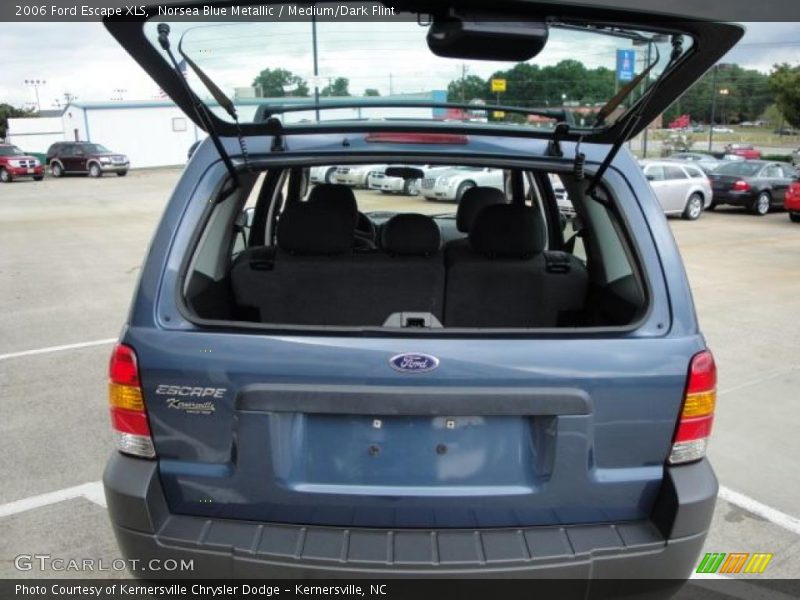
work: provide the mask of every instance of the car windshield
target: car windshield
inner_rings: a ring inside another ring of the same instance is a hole
[[[21,156],[25,153],[19,148],[15,146],[0,146],[0,156]]]
[[[759,172],[763,165],[759,163],[753,163],[741,161],[732,161],[717,167],[714,172],[720,174],[726,175],[749,176],[754,176]]]
[[[546,47],[532,59],[520,62],[444,58],[433,54],[425,40],[430,27],[419,23],[416,15],[405,14],[376,21],[344,22],[294,17],[295,21],[198,24],[183,22],[170,23],[172,39],[180,39],[180,51],[199,67],[235,102],[240,122],[252,121],[259,105],[292,105],[309,111],[284,112],[279,117],[287,123],[323,121],[404,119],[496,123],[537,128],[553,128],[558,117],[480,109],[482,105],[495,104],[570,115],[577,126],[592,127],[602,106],[649,64],[655,67],[605,123],[613,122],[660,76],[670,57],[670,36],[646,32],[551,22]],[[182,61],[190,87],[221,119],[232,120],[218,105],[195,72]],[[145,23],[145,34],[159,53],[166,58],[158,43],[157,22]],[[396,102],[423,106],[369,107],[369,103]],[[477,108],[424,107],[440,103],[463,103]],[[343,100],[367,105],[353,108],[329,108]],[[274,11],[297,11],[299,5],[274,5]],[[692,46],[691,38],[683,37],[684,53]],[[322,110],[314,110],[317,95]],[[319,9],[337,6],[314,5]]]
[[[86,144],[81,146],[85,153],[94,154],[108,153],[111,151],[100,144]]]

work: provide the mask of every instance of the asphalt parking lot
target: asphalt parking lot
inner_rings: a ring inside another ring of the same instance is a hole
[[[119,556],[109,527],[98,482],[112,445],[106,405],[106,367],[112,339],[120,332],[146,247],[169,194],[180,173],[176,170],[133,171],[126,177],[47,179],[43,182],[21,181],[0,187],[0,394],[3,414],[0,424],[0,577],[81,576],[80,572],[17,571],[13,558],[21,554],[46,554],[68,558],[102,558],[108,562]],[[800,228],[781,212],[758,218],[739,210],[722,208],[693,222],[670,220],[687,266],[702,327],[718,360],[720,393],[710,455],[723,489],[706,547],[709,552],[769,552],[775,555],[762,577],[800,578],[800,479],[796,462],[800,452],[800,352]],[[363,191],[358,193],[363,210],[380,209],[381,194]],[[407,203],[427,212],[446,212],[450,207],[410,197]],[[125,576],[113,571],[95,575]]]

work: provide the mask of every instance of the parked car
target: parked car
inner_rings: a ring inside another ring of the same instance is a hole
[[[727,144],[725,147],[725,153],[731,155],[739,156],[745,159],[761,159],[761,152],[752,145],[750,144]]]
[[[87,174],[92,177],[100,177],[106,173],[115,173],[119,176],[126,176],[130,165],[127,156],[112,152],[100,144],[88,142],[58,142],[51,145],[46,154],[46,163],[54,177],[59,177],[65,174]]]
[[[698,152],[680,152],[669,155],[669,160],[677,160],[688,161],[693,163],[700,167],[703,171],[708,172],[719,166],[721,159],[718,159],[709,154]]]
[[[800,134],[800,131],[797,130],[790,127],[782,127],[773,131],[774,134],[781,136],[794,136]]]
[[[336,166],[325,165],[327,166],[315,166],[310,168],[310,173],[309,178],[311,183],[317,184],[324,183],[334,183],[334,179],[337,168]]]
[[[18,147],[10,144],[0,144],[0,182],[5,183],[10,183],[15,179],[21,177],[30,177],[37,181],[41,181],[44,176],[44,168],[40,161],[35,157],[27,154]]]
[[[712,208],[721,204],[727,204],[748,208],[754,215],[765,216],[771,208],[783,207],[785,193],[791,183],[797,179],[797,172],[793,166],[787,163],[752,160],[733,161],[722,164],[709,175],[714,193]]]
[[[680,161],[650,160],[641,161],[645,175],[651,186],[665,214],[670,215],[679,215],[688,220],[696,220],[711,203],[713,194],[710,182],[704,171],[697,166]]]
[[[714,133],[719,133],[726,134],[735,133],[735,132],[732,128],[723,126],[713,126],[712,129]]]
[[[420,181],[426,177],[433,177],[450,169],[452,167],[423,165],[421,169],[423,173],[423,178],[415,179],[387,176],[385,172],[381,171],[371,171],[368,177],[368,188],[380,191],[387,194],[400,194],[410,196],[417,196],[420,192]]]
[[[477,186],[495,188],[499,190],[504,190],[504,177],[502,169],[465,167],[452,168],[443,172],[437,173],[423,179],[420,186],[421,193],[427,200],[450,201],[460,201],[466,191]]]
[[[383,172],[387,165],[383,164],[381,165],[363,165],[343,166],[337,167],[335,172],[332,178],[333,182],[359,188],[367,188],[369,175],[374,172]]]
[[[800,181],[792,181],[786,191],[784,198],[784,207],[787,211],[792,222],[800,223]]]
[[[663,596],[696,571],[720,487],[706,455],[716,402],[716,365],[699,325],[680,253],[648,181],[626,145],[742,38],[743,28],[729,23],[577,3],[566,12],[556,4],[537,4],[536,27],[506,26],[530,6],[525,0],[496,4],[495,22],[475,27],[472,14],[445,4],[398,42],[395,36],[370,36],[370,52],[381,57],[384,73],[413,58],[425,74],[427,57],[464,70],[480,58],[514,65],[560,35],[569,38],[571,57],[615,64],[608,47],[658,42],[668,30],[676,42],[655,103],[635,85],[641,103],[608,98],[618,109],[613,120],[581,127],[536,128],[518,122],[436,122],[417,96],[399,105],[412,115],[394,120],[382,116],[275,123],[276,106],[264,103],[245,121],[196,102],[224,103],[223,82],[211,86],[215,93],[184,93],[184,74],[162,57],[186,34],[159,23],[160,50],[153,49],[153,24],[106,18],[105,26],[197,126],[220,138],[225,160],[201,151],[175,185],[153,237],[109,369],[109,401],[115,448],[103,476],[108,512],[122,556],[145,565],[154,557],[194,561],[205,577],[313,578],[534,577],[568,580],[570,597],[606,596],[617,588],[578,579],[646,578],[647,598]],[[375,200],[337,183],[305,186],[306,169],[321,160],[344,168],[382,164],[427,165],[432,157],[455,167],[421,186],[435,198],[460,200],[444,215],[418,215],[419,203],[383,197],[381,212],[362,212]],[[230,43],[242,35],[233,23],[196,46],[198,67],[230,65],[237,73],[253,46]],[[581,257],[568,250],[550,177],[559,177],[581,221]],[[374,30],[374,24],[353,22],[346,28],[357,44]],[[353,51],[344,36],[325,59],[335,64]],[[307,111],[337,110],[335,105],[297,97]]]

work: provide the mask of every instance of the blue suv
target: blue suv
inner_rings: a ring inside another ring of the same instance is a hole
[[[278,34],[303,42],[308,23],[176,24],[110,18],[106,27],[209,137],[195,151],[172,194],[149,249],[125,327],[111,358],[109,397],[117,447],[103,476],[109,511],[121,551],[130,558],[194,558],[198,576],[255,577],[401,576],[618,578],[631,577],[686,578],[697,561],[714,509],[718,484],[705,454],[715,409],[716,369],[698,325],[683,264],[662,211],[633,155],[623,146],[742,37],[739,26],[581,8],[556,16],[513,1],[520,13],[480,17],[454,5],[435,12],[424,27],[414,18],[388,23],[350,23],[345,33],[317,22],[319,51],[335,54],[359,24],[381,58],[429,57],[431,85],[449,90],[445,94],[321,97],[308,88],[277,97],[229,97],[254,55],[286,54]],[[451,204],[309,180],[311,167],[383,165],[387,176],[419,181],[437,165],[436,185],[463,184],[469,170],[496,169],[504,173],[502,189],[474,182]],[[536,79],[535,92],[547,97],[553,70],[565,48],[573,49],[566,67],[581,75],[567,82],[580,104],[512,97],[514,87]],[[461,96],[461,64],[469,59],[474,76],[507,80],[508,100],[498,103],[492,91],[481,105]],[[646,66],[614,85],[616,49],[646,57]],[[401,38],[405,54],[394,57],[388,48]],[[402,89],[402,66],[396,67],[395,90]],[[597,91],[580,91],[597,77]]]

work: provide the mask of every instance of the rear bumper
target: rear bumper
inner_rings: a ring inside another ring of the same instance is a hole
[[[751,204],[754,199],[754,196],[752,192],[738,192],[727,190],[713,190],[713,202],[716,204],[727,204],[736,206],[747,207]]]
[[[156,462],[131,458],[115,453],[108,464],[103,478],[109,512],[120,549],[125,557],[145,561],[155,558],[194,561],[193,572],[171,573],[167,576],[216,578],[449,577],[540,577],[574,579],[640,578],[685,579],[693,571],[711,520],[718,488],[716,479],[708,461],[668,469],[650,519],[645,521],[581,525],[468,530],[464,529],[361,529],[262,523],[171,514],[161,488]]]
[[[129,163],[118,163],[102,164],[101,162],[100,167],[101,171],[105,173],[112,172],[124,172],[129,170]]]

